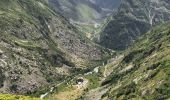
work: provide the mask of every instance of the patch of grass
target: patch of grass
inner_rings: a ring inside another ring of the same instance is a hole
[[[5,94],[0,94],[0,100],[40,100],[42,99],[32,97],[19,95]]]
[[[20,47],[31,48],[38,48],[39,46],[32,42],[24,40],[20,40],[18,39],[13,41],[17,44],[16,45],[22,46]]]
[[[99,80],[99,76],[95,74],[90,74],[92,75],[88,75],[84,77],[89,80],[88,86],[88,90],[96,88],[100,86]]]

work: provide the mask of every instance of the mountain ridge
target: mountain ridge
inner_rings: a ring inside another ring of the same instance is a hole
[[[127,0],[123,0],[119,8],[117,13],[112,15],[114,16],[112,18],[110,21],[101,32],[101,34],[97,42],[103,46],[104,46],[111,49],[119,50],[123,50],[127,48],[130,45],[140,36],[146,32],[154,26],[159,24],[170,19],[169,16],[169,1],[165,0],[161,0],[153,1],[152,0],[146,1],[139,1]]]
[[[140,99],[155,100],[168,99],[170,98],[169,91],[169,86],[165,84],[169,84],[169,78],[168,80],[169,74],[169,54],[168,56],[169,50],[169,39],[170,32],[169,28],[170,26],[170,22],[166,22],[153,28],[153,29],[145,34],[132,46],[127,51],[124,55],[123,59],[121,59],[118,65],[113,65],[113,71],[111,75],[107,78],[103,85],[110,84],[109,87],[110,87],[108,91],[103,95],[103,99],[105,98],[109,99],[113,98],[118,100],[125,99]],[[165,91],[167,92],[162,92]]]

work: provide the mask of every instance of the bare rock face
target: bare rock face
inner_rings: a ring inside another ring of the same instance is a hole
[[[169,5],[170,7],[170,2],[167,0],[124,0],[122,1],[117,13],[113,14],[113,16],[109,23],[108,24],[102,32],[102,34],[99,39],[98,42],[105,47],[117,50],[123,50],[129,46],[131,44],[140,36],[145,33],[154,26],[164,22],[170,20],[170,10]]]
[[[0,48],[0,55],[4,54],[3,53],[3,52]]]

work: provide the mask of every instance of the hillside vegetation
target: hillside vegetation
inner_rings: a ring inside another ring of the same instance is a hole
[[[112,73],[105,81],[102,85],[104,85],[108,84],[109,88],[108,92],[104,95],[103,94],[103,99],[105,98],[109,99],[113,98],[117,100],[128,99],[133,99],[138,100],[142,99],[147,100],[164,100],[170,98],[170,94],[169,96],[170,90],[169,82],[170,68],[170,55],[169,57],[170,49],[169,41],[170,33],[170,23],[166,23],[156,27],[147,33],[143,36],[125,53],[124,57],[121,62],[117,65],[112,67],[114,68]]]
[[[124,50],[126,49],[142,35],[148,31],[154,26],[164,22],[170,20],[170,10],[169,5],[170,7],[170,2],[167,0],[122,0],[117,12],[113,14],[112,18],[107,25],[103,26],[105,27],[101,32],[100,37],[97,42],[103,46],[111,49],[118,50]]]
[[[28,96],[14,95],[8,94],[0,94],[0,100],[42,100],[38,98],[33,98]]]
[[[0,0],[0,94],[0,100],[74,100],[166,100],[170,99],[170,25],[169,18],[170,2],[167,0],[121,0],[121,2],[119,0],[114,1],[115,6],[111,0],[104,1],[100,0],[19,0]],[[105,19],[109,11],[115,9],[121,4],[117,12],[114,12],[111,16]],[[102,45],[103,46],[98,45],[91,41],[88,37]],[[99,19],[101,26],[96,23]],[[93,24],[97,25],[95,29],[93,29]],[[96,20],[96,16],[101,18]],[[66,18],[71,16],[71,20]],[[95,31],[92,35],[90,31]],[[70,16],[69,13],[75,13]],[[97,33],[102,30],[100,34]],[[116,52],[111,50],[117,50]]]
[[[72,76],[73,74],[77,74],[101,64],[103,59],[104,60],[108,58],[110,54],[108,50],[101,47],[93,43],[89,40],[80,32],[71,25],[66,19],[56,12],[49,6],[46,0],[1,0],[0,3],[0,63],[0,93],[10,93],[31,94],[35,92],[37,93],[40,89],[44,90],[45,86],[49,86],[57,83],[62,81],[68,77]]]

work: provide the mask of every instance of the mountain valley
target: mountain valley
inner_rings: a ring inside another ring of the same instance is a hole
[[[0,3],[0,100],[169,100],[170,98],[170,46],[170,2],[167,0],[147,0],[143,1],[139,0],[58,0],[1,0]]]
[[[87,37],[91,39],[94,37],[95,33],[98,33],[98,29],[99,31],[101,26],[102,28],[102,23],[104,23],[108,16],[110,16],[113,12],[117,10],[121,0],[113,0],[115,1],[109,0],[105,1],[101,0],[49,0],[49,4],[53,6],[57,12],[59,12],[68,19],[69,19],[69,21],[81,31],[86,34]]]

